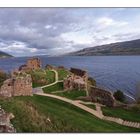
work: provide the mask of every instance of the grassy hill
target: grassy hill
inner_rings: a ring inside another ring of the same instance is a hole
[[[83,49],[79,51],[73,52],[66,55],[81,56],[90,56],[94,55],[92,56],[97,55],[140,55],[140,39],[136,40],[121,42],[114,43],[98,46],[92,47]]]
[[[4,52],[0,51],[0,58],[12,57],[13,56]]]
[[[64,102],[54,99],[48,97],[44,97],[36,95],[32,96],[34,97],[25,96],[27,97],[14,97],[7,99],[0,99],[0,103],[1,105],[6,111],[11,112],[15,115],[15,117],[12,121],[13,124],[17,131],[18,132],[140,132],[140,129],[133,128],[122,126],[118,124],[111,122],[101,120],[86,112],[74,106]]]

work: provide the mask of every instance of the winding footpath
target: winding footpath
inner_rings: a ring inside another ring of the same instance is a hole
[[[60,96],[50,94],[42,93],[35,93],[36,95],[45,96],[57,99],[71,104],[84,110],[99,118],[102,119],[103,117],[103,115],[99,114],[98,111],[92,109],[88,107],[77,102],[73,100],[68,99]]]
[[[59,82],[63,82],[63,80],[59,80],[58,76],[58,72],[55,70],[54,69],[50,70],[50,71],[54,72],[55,76],[55,82],[52,83],[41,87],[43,90],[43,88],[51,86],[57,84]]]
[[[73,100],[63,97],[51,94],[43,93],[43,90],[42,89],[46,87],[51,86],[59,82],[61,82],[64,80],[59,81],[58,78],[58,72],[56,70],[52,70],[55,74],[55,82],[48,85],[43,86],[39,88],[35,88],[34,91],[33,91],[35,95],[44,96],[53,98],[66,102],[75,106],[83,110],[84,110],[89,113],[95,116],[100,119],[108,121],[114,122],[121,125],[130,127],[139,128],[140,128],[140,123],[138,122],[133,122],[124,120],[120,118],[105,116],[104,116],[102,111],[101,108],[102,105],[98,104],[99,103],[84,102],[80,100]],[[90,108],[85,105],[87,104],[94,104],[96,106],[96,110]]]

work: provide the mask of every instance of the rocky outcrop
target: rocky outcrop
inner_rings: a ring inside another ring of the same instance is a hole
[[[111,107],[115,106],[116,103],[115,98],[114,98],[112,93],[106,90],[92,86],[91,86],[89,91],[89,95],[91,99],[93,102],[97,102],[107,106]]]
[[[16,132],[15,128],[13,126],[10,121],[10,120],[14,118],[14,115],[11,113],[6,113],[1,107],[0,105],[0,133],[12,133]]]

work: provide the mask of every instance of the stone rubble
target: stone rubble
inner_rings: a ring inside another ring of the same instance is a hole
[[[10,120],[14,118],[14,115],[11,113],[6,113],[1,107],[0,105],[0,133],[15,133],[16,131],[16,130],[11,123]]]

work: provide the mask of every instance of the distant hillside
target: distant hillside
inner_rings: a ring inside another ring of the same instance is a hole
[[[137,40],[134,40],[130,41],[120,42],[108,44],[94,47],[86,48],[76,52],[73,52],[66,55],[84,56],[100,55],[140,55],[140,39]]]
[[[4,52],[0,51],[0,58],[4,58],[11,57],[13,56]]]

